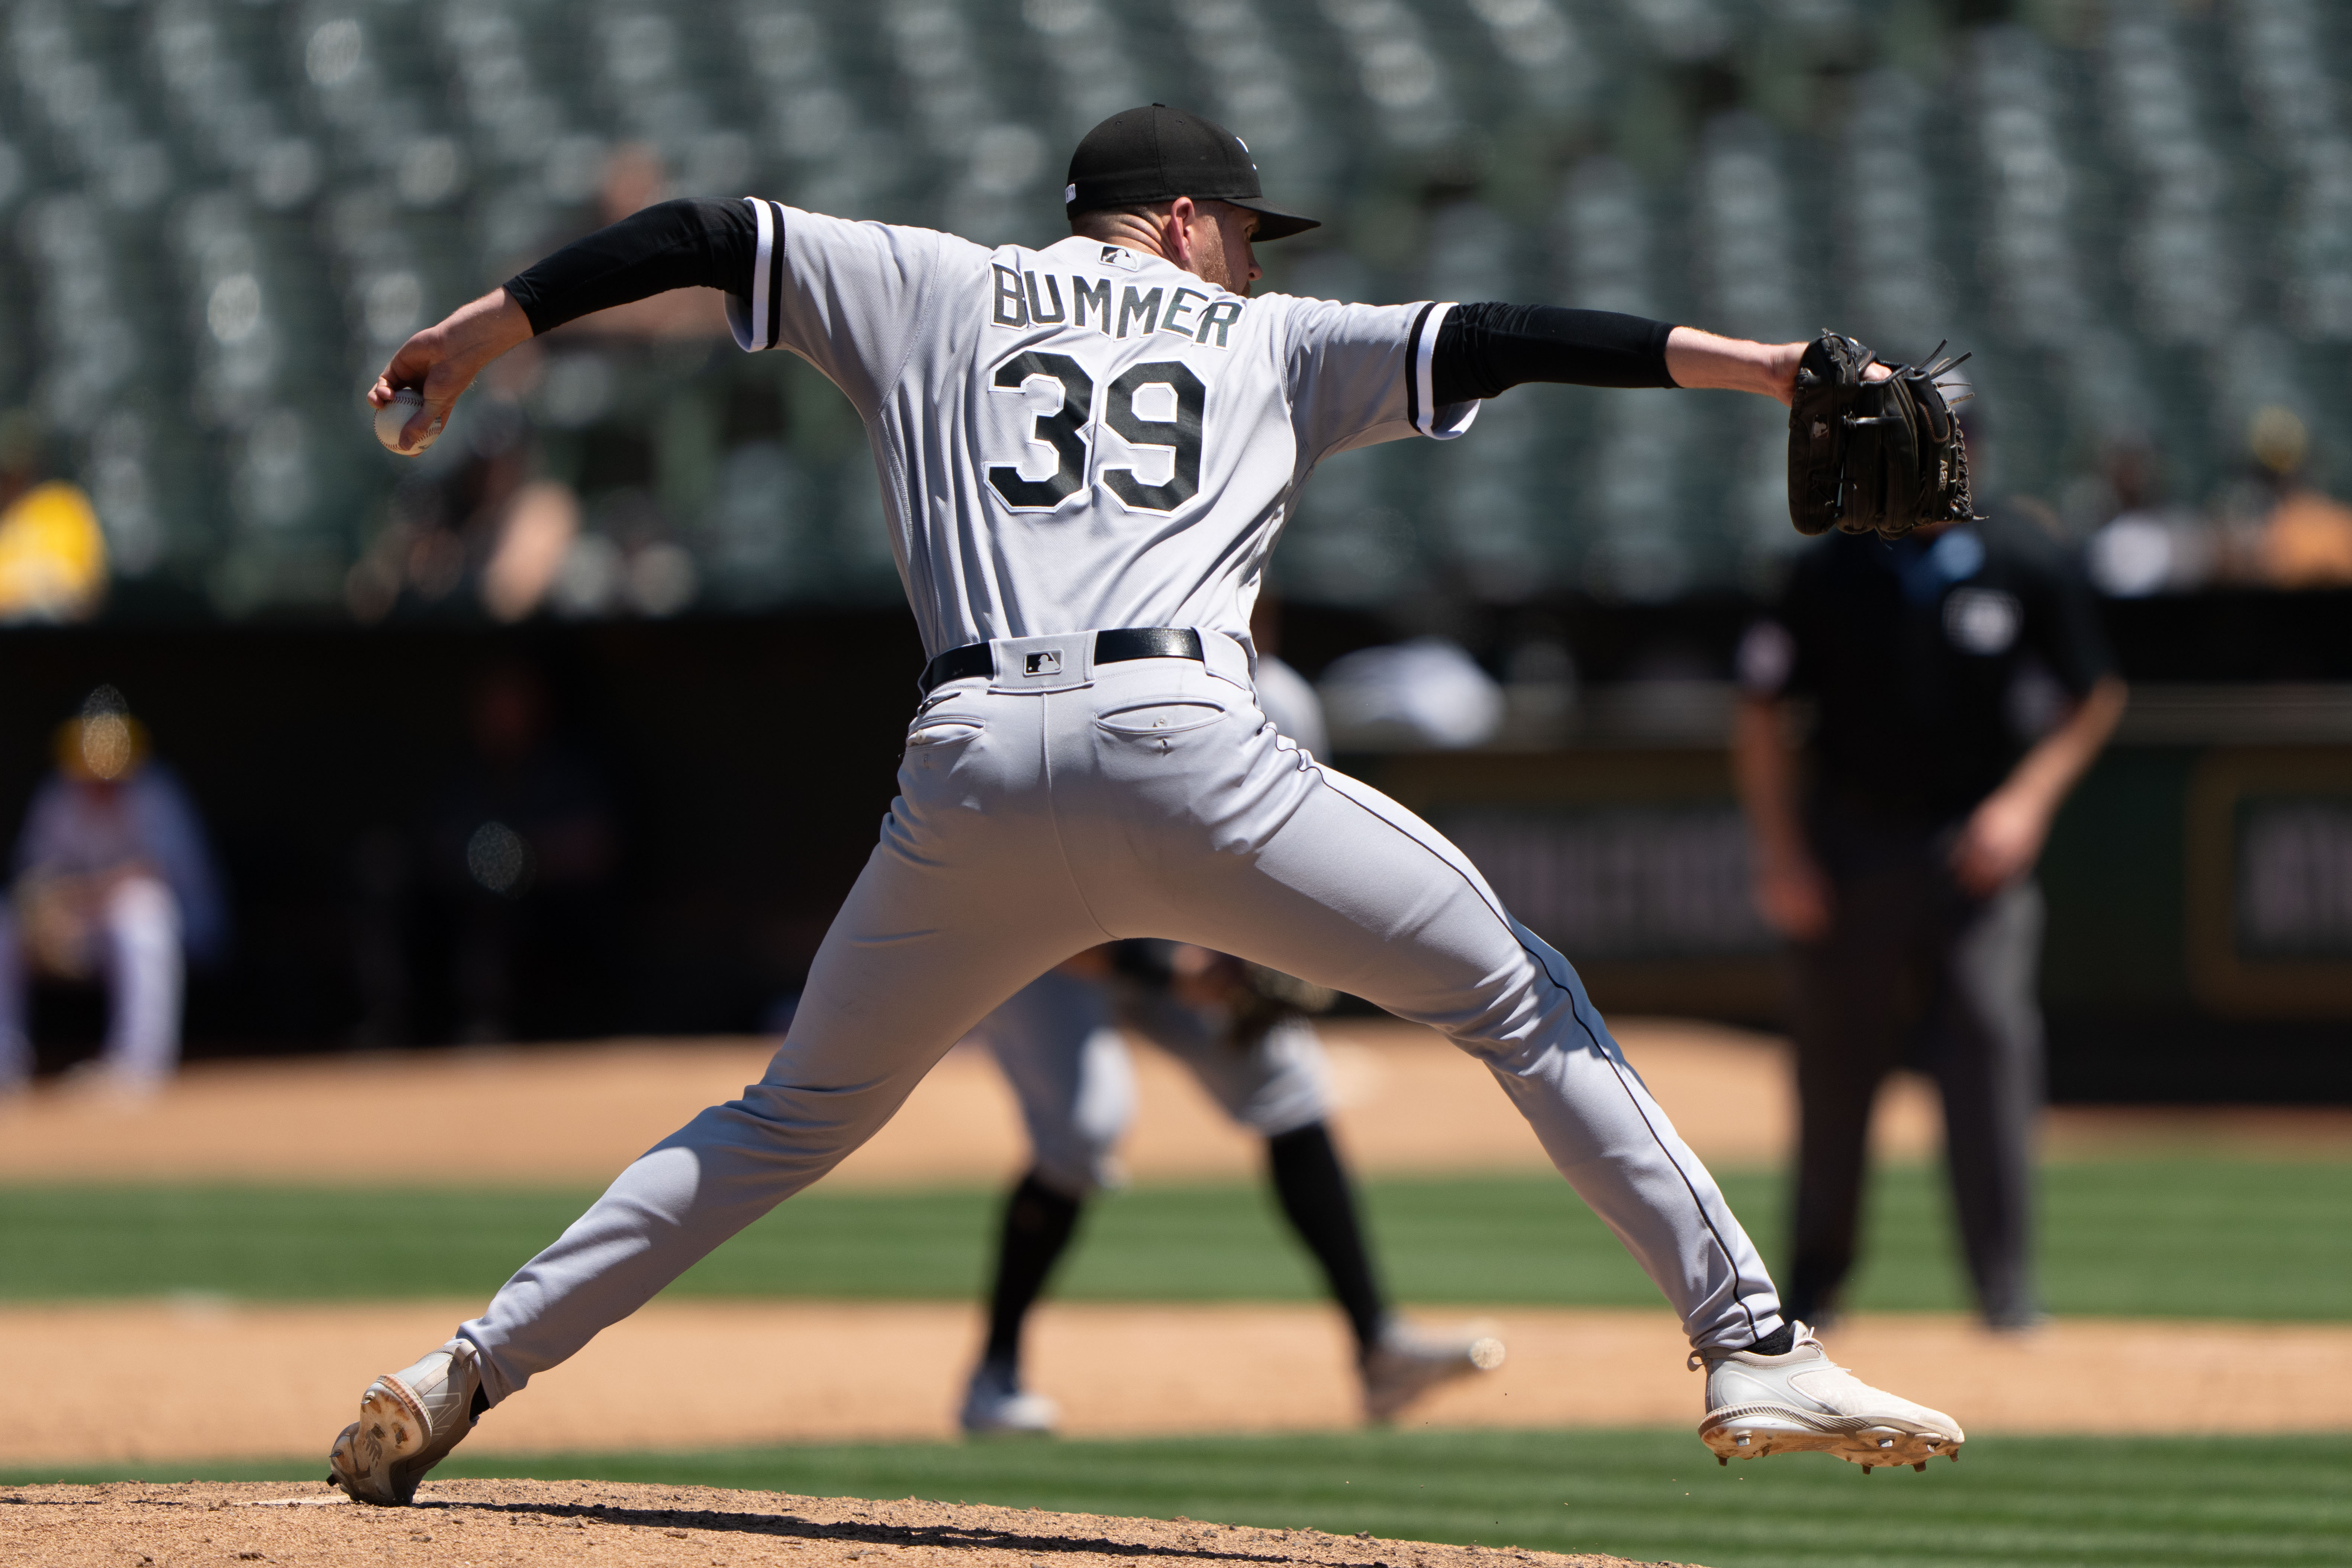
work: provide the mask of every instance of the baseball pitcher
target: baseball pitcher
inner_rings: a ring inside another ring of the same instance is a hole
[[[1106,120],[1078,145],[1064,195],[1072,234],[1044,247],[983,247],[925,229],[845,221],[757,199],[661,204],[565,248],[404,344],[368,395],[380,410],[404,387],[423,393],[402,445],[425,436],[489,360],[574,316],[684,285],[721,289],[740,346],[800,353],[836,384],[865,421],[898,566],[929,658],[880,839],[814,960],[800,1009],[763,1079],[657,1143],[444,1346],[373,1384],[331,1455],[331,1478],[358,1500],[401,1505],[483,1412],[569,1357],[746,1225],[823,1175],[888,1120],[936,1059],[1031,977],[1107,940],[1160,937],[1235,955],[1434,1027],[1488,1067],[1568,1181],[1624,1242],[1677,1312],[1706,1381],[1701,1436],[1719,1457],[1818,1448],[1870,1467],[1956,1454],[1964,1434],[1948,1416],[1873,1389],[1834,1365],[1805,1326],[1784,1319],[1767,1269],[1710,1177],[1626,1062],[1568,962],[1511,917],[1473,865],[1427,823],[1282,739],[1255,700],[1248,620],[1267,557],[1316,466],[1373,442],[1465,434],[1481,401],[1524,381],[1738,389],[1790,400],[1807,344],[1755,344],[1618,314],[1495,304],[1348,304],[1252,292],[1255,245],[1315,226],[1266,201],[1246,147],[1207,120],[1154,104]]]

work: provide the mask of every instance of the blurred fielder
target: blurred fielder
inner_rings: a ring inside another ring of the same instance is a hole
[[[1006,1199],[989,1308],[988,1341],[961,1405],[960,1424],[971,1433],[1049,1433],[1059,1416],[1053,1400],[1026,1389],[1021,1371],[1026,1318],[1074,1236],[1086,1200],[1117,1180],[1116,1151],[1133,1120],[1135,1083],[1122,1026],[1177,1058],[1234,1121],[1265,1139],[1268,1173],[1286,1221],[1316,1259],[1328,1289],[1350,1325],[1368,1419],[1384,1422],[1438,1384],[1500,1365],[1504,1347],[1490,1335],[1440,1335],[1414,1329],[1392,1315],[1379,1286],[1347,1173],[1327,1124],[1331,1107],[1327,1058],[1307,1010],[1328,1003],[1295,981],[1190,944],[1133,940],[1088,951],[1041,976],[991,1014],[974,1032],[997,1058],[1017,1099],[1033,1149],[1032,1165]],[[1260,625],[1255,687],[1265,721],[1308,756],[1328,752],[1319,702],[1305,679],[1266,650]]]

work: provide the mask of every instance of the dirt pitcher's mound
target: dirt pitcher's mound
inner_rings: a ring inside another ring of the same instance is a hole
[[[351,1505],[329,1489],[272,1484],[54,1486],[0,1490],[0,1563],[37,1563],[55,1568],[179,1568],[246,1562],[291,1565],[388,1562],[416,1568],[480,1564],[704,1568],[715,1564],[790,1563],[798,1568],[1132,1568],[1140,1558],[1169,1568],[1277,1568],[1284,1564],[1363,1568],[1633,1568],[1621,1558],[1455,1546],[1176,1521],[1126,1519],[908,1500],[880,1503],[758,1492],[590,1482],[429,1480],[415,1508],[387,1510]]]

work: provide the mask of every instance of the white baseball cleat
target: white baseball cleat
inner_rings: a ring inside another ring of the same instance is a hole
[[[1924,1472],[1927,1459],[1942,1455],[1957,1462],[1965,1438],[1960,1426],[1948,1415],[1871,1387],[1831,1361],[1808,1325],[1794,1322],[1795,1343],[1788,1352],[1772,1356],[1750,1351],[1694,1352],[1691,1367],[1705,1366],[1707,1413],[1697,1433],[1720,1460],[1817,1449],[1861,1466],[1866,1474],[1880,1465],[1909,1464]]]
[[[1374,1423],[1386,1423],[1414,1400],[1443,1383],[1498,1368],[1505,1359],[1506,1350],[1499,1339],[1486,1333],[1434,1334],[1393,1322],[1383,1329],[1380,1341],[1366,1357],[1362,1366],[1366,1418]]]
[[[477,1420],[472,1408],[481,1383],[477,1351],[470,1342],[455,1339],[402,1372],[382,1375],[370,1384],[362,1397],[360,1420],[342,1431],[331,1451],[329,1479],[357,1502],[404,1507],[413,1501],[420,1480],[467,1434]]]
[[[962,1431],[973,1435],[1051,1436],[1060,1417],[1057,1404],[1049,1397],[1023,1390],[1013,1372],[983,1363],[972,1375],[960,1415]]]

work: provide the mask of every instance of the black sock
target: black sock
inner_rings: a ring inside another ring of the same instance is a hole
[[[1084,1203],[1048,1187],[1032,1170],[1009,1195],[1003,1214],[997,1271],[990,1305],[990,1328],[984,1360],[1018,1373],[1023,1323],[1071,1238]]]
[[[1319,1121],[1268,1139],[1269,1172],[1287,1220],[1321,1265],[1329,1289],[1349,1321],[1362,1359],[1377,1342],[1387,1312],[1373,1275],[1358,1219],[1353,1194],[1325,1124]]]
[[[1772,1333],[1761,1337],[1748,1348],[1751,1352],[1768,1355],[1786,1354],[1795,1346],[1795,1331],[1791,1323],[1785,1321]]]
[[[469,1405],[469,1422],[478,1421],[479,1417],[489,1406],[490,1401],[486,1387],[478,1386]]]

